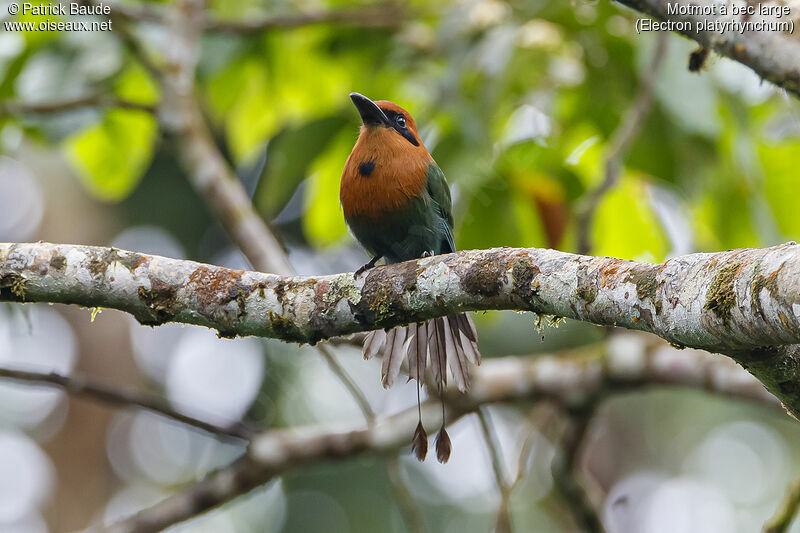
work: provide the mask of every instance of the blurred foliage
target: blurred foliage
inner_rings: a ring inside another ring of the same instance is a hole
[[[117,201],[126,198],[138,184],[151,159],[157,127],[155,119],[148,113],[115,109],[107,112],[100,123],[85,129],[66,139],[64,145],[67,157],[77,171],[87,189],[102,200]]]
[[[575,248],[574,206],[601,181],[605,146],[637,91],[638,79],[647,71],[654,46],[652,36],[635,36],[630,17],[608,3],[582,2],[567,4],[475,0],[451,4],[418,2],[412,7],[427,15],[391,30],[316,26],[243,35],[207,35],[198,71],[198,90],[220,143],[238,168],[252,167],[262,158],[254,187],[254,203],[268,221],[280,215],[293,196],[301,195],[281,217],[282,223],[300,218],[293,241],[324,249],[350,243],[338,203],[338,177],[356,135],[358,120],[346,97],[350,90],[399,102],[416,116],[426,143],[453,185],[457,217],[456,239],[460,247],[541,246]],[[794,166],[798,145],[797,107],[728,60],[715,60],[699,75],[686,71],[689,43],[673,37],[656,88],[655,104],[628,156],[619,183],[599,203],[591,233],[594,253],[658,261],[689,243],[688,249],[706,250],[771,244],[799,236],[792,197],[799,178]],[[4,36],[9,42],[0,60],[0,95],[30,102],[104,91],[135,102],[151,104],[159,100],[154,82],[109,34],[94,34],[91,45],[67,35],[32,32]],[[119,202],[133,193],[150,166],[159,138],[154,118],[143,112],[111,109],[99,112],[85,111],[51,121],[28,117],[4,117],[5,128],[21,128],[36,138],[58,143],[87,191],[104,201]],[[239,19],[292,10],[290,5],[217,1],[211,7],[220,19]],[[682,236],[664,230],[665,216],[687,220]],[[661,206],[653,187],[668,191],[675,201]]]

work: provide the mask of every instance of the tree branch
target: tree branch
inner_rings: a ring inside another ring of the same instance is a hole
[[[495,522],[494,533],[511,533],[513,530],[510,510],[511,484],[507,478],[502,456],[501,445],[489,412],[486,408],[480,407],[476,412],[490,457],[492,468],[500,496],[500,501]]]
[[[200,22],[203,18],[202,2],[195,0],[184,0],[175,5],[173,40],[167,59],[168,67],[159,79],[166,104],[160,117],[162,127],[174,135],[178,142],[179,156],[192,186],[206,201],[210,208],[254,267],[260,271],[287,274],[292,271],[280,244],[261,218],[254,210],[249,197],[214,142],[196,99],[194,88],[194,71],[199,52]]]
[[[57,101],[43,102],[24,102],[9,100],[0,102],[0,113],[19,115],[38,115],[62,113],[87,108],[116,108],[141,111],[155,114],[155,106],[126,100],[104,94],[91,94],[85,96]]]
[[[284,29],[289,29],[312,24],[336,24],[341,26],[375,28],[395,28],[408,19],[408,10],[403,4],[392,1],[360,7],[326,11],[313,11],[297,14],[282,15],[252,20],[233,21],[208,19],[205,28],[212,32],[245,35],[269,30]]]
[[[605,529],[583,486],[580,481],[580,460],[583,454],[586,439],[591,422],[598,406],[599,398],[577,408],[568,410],[565,414],[566,424],[563,431],[562,441],[551,467],[554,483],[566,501],[571,511],[576,524],[580,531],[591,533],[603,533]]]
[[[344,334],[405,324],[463,311],[497,309],[525,310],[653,333],[677,345],[729,354],[758,377],[796,416],[800,410],[800,346],[800,314],[800,245],[791,243],[773,247],[680,256],[656,265],[604,257],[581,256],[552,250],[504,248],[466,251],[374,268],[357,280],[351,273],[317,277],[290,277],[243,271],[100,247],[32,243],[28,244],[0,244],[0,300],[53,302],[119,309],[129,313],[148,326],[176,321],[216,328],[222,336],[253,335],[309,343]]]
[[[397,27],[409,18],[408,8],[399,2],[390,1],[377,4],[348,7],[335,10],[307,11],[300,13],[276,15],[267,17],[256,17],[250,20],[222,20],[213,18],[209,12],[205,12],[203,26],[206,31],[237,35],[245,35],[272,30],[290,29],[308,25],[333,24],[350,27],[381,28],[390,28]],[[134,6],[119,4],[115,4],[112,9],[113,13],[130,21],[157,24],[164,24],[167,17],[166,11],[156,4],[151,4]]]
[[[418,506],[411,491],[408,487],[408,483],[400,464],[399,458],[395,455],[387,459],[387,472],[389,477],[389,481],[395,496],[395,500],[403,516],[409,532],[414,533],[425,533],[426,529]]]
[[[710,390],[738,398],[777,406],[778,402],[750,375],[725,358],[691,350],[672,350],[662,347],[656,350],[604,355],[595,348],[593,353],[569,358],[553,356],[507,358],[488,360],[474,371],[473,386],[468,394],[453,393],[447,396],[448,420],[453,421],[483,405],[505,401],[552,399],[560,404],[575,405],[608,391],[630,390],[659,384],[684,386]],[[133,516],[104,528],[97,528],[93,531],[115,533],[148,533],[160,530],[227,502],[285,472],[316,462],[342,460],[358,455],[386,455],[409,443],[418,419],[415,406],[396,415],[378,418],[374,424],[350,426],[323,425],[264,432],[253,439],[247,455],[232,465],[208,474],[202,481]],[[438,400],[434,398],[423,404],[423,419],[429,427],[439,427],[442,413]]]
[[[236,424],[228,427],[221,427],[183,414],[173,409],[162,400],[158,398],[121,390],[117,387],[112,387],[90,382],[74,376],[64,376],[53,372],[47,373],[4,368],[0,368],[0,378],[2,378],[60,388],[74,396],[83,397],[116,406],[129,407],[139,407],[220,437],[233,438],[247,440],[254,434],[252,430],[240,424]]]
[[[708,21],[714,24],[749,23],[759,24],[765,21],[776,21],[774,17],[755,15],[732,15],[732,7],[728,4],[728,15],[714,15],[696,14],[680,15],[668,13],[668,5],[695,6],[702,8],[714,9],[713,13],[719,13],[719,3],[712,0],[695,0],[691,2],[677,2],[673,0],[615,0],[618,2],[661,21],[678,23],[674,30],[723,55],[748,66],[761,77],[800,97],[800,40],[782,30],[778,31],[761,31],[752,28],[742,32],[739,27],[721,26],[729,28],[723,32],[713,28],[700,28],[697,24]],[[788,21],[784,16],[780,21]]]

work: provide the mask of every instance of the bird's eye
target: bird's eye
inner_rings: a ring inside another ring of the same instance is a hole
[[[406,120],[404,116],[400,115],[398,115],[395,120],[399,127],[404,128],[406,127]]]

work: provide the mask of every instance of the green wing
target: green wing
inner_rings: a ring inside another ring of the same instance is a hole
[[[433,201],[433,206],[436,212],[437,218],[437,226],[436,231],[441,239],[441,249],[439,253],[450,253],[456,250],[452,232],[453,228],[452,205],[450,191],[444,175],[442,171],[436,163],[432,163],[428,166],[427,173],[427,189],[430,196]]]

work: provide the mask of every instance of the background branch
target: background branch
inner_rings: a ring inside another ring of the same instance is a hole
[[[677,3],[670,0],[615,0],[618,2],[661,21],[684,22],[689,24],[678,32],[690,38],[722,55],[748,66],[762,78],[768,80],[792,93],[796,96],[800,96],[800,40],[790,34],[774,31],[729,31],[721,32],[712,30],[698,31],[698,22],[725,23],[731,21],[744,21],[745,17],[733,14],[729,8],[729,15],[669,15],[667,5]],[[694,0],[692,6],[713,8],[716,3],[712,0]],[[755,15],[746,18],[752,22],[776,19]]]
[[[596,397],[606,391],[629,391],[657,385],[676,385],[715,391],[729,396],[773,406],[779,405],[753,377],[725,358],[690,350],[673,350],[661,344],[658,348],[606,355],[596,347],[576,352],[570,356],[510,357],[487,361],[473,371],[473,387],[468,394],[451,393],[447,395],[448,420],[452,421],[484,405],[499,402],[548,399],[562,405],[569,405]],[[415,406],[396,415],[378,418],[374,424],[349,426],[327,425],[268,431],[254,437],[247,455],[232,465],[209,474],[200,482],[129,518],[96,531],[119,533],[148,533],[162,529],[229,501],[283,473],[312,463],[343,460],[354,456],[394,454],[398,448],[408,445],[418,420]],[[436,428],[441,422],[441,407],[434,398],[423,404],[423,419],[429,428]]]
[[[62,113],[87,108],[116,108],[141,111],[155,114],[156,106],[121,99],[108,94],[98,93],[74,98],[57,101],[39,102],[24,102],[9,100],[0,102],[0,113],[23,115],[41,115]]]
[[[212,424],[184,414],[172,408],[160,398],[122,390],[118,388],[90,382],[78,377],[61,375],[54,372],[48,373],[4,368],[0,368],[0,378],[60,388],[72,395],[89,399],[114,406],[127,407],[139,407],[220,437],[233,438],[247,440],[253,435],[254,431],[240,423],[225,427]]]
[[[317,24],[337,24],[341,26],[373,28],[390,28],[397,27],[410,17],[408,7],[398,2],[390,1],[375,4],[347,7],[331,10],[318,10],[261,17],[245,20],[226,20],[214,18],[212,13],[205,11],[203,26],[206,31],[236,35],[245,35],[272,30],[288,29]],[[157,4],[128,5],[117,3],[112,8],[113,13],[132,22],[159,24],[165,24],[169,14]]]
[[[501,445],[494,426],[488,409],[484,407],[479,407],[476,412],[489,454],[492,467],[500,496],[500,503],[498,508],[494,531],[497,533],[509,533],[513,530],[510,511],[510,499],[512,486],[506,476],[506,470],[503,463]]]
[[[398,2],[391,1],[354,8],[349,8],[325,11],[312,11],[296,14],[281,15],[258,19],[241,21],[208,19],[205,26],[207,30],[212,32],[242,35],[270,30],[283,29],[289,29],[312,24],[337,24],[343,26],[375,28],[394,28],[405,22],[409,17],[408,7]]]
[[[408,482],[400,464],[398,454],[387,458],[387,471],[396,502],[403,515],[404,519],[409,531],[415,533],[425,533],[426,530],[419,507],[408,487]]]
[[[580,462],[583,452],[589,428],[597,408],[597,399],[594,399],[577,408],[572,408],[564,411],[565,425],[563,431],[561,444],[553,460],[551,468],[555,485],[565,500],[580,531],[590,533],[603,533],[605,529],[580,480]]]
[[[775,514],[764,526],[763,533],[783,533],[788,532],[800,508],[800,481],[795,481],[788,486],[784,499]]]

